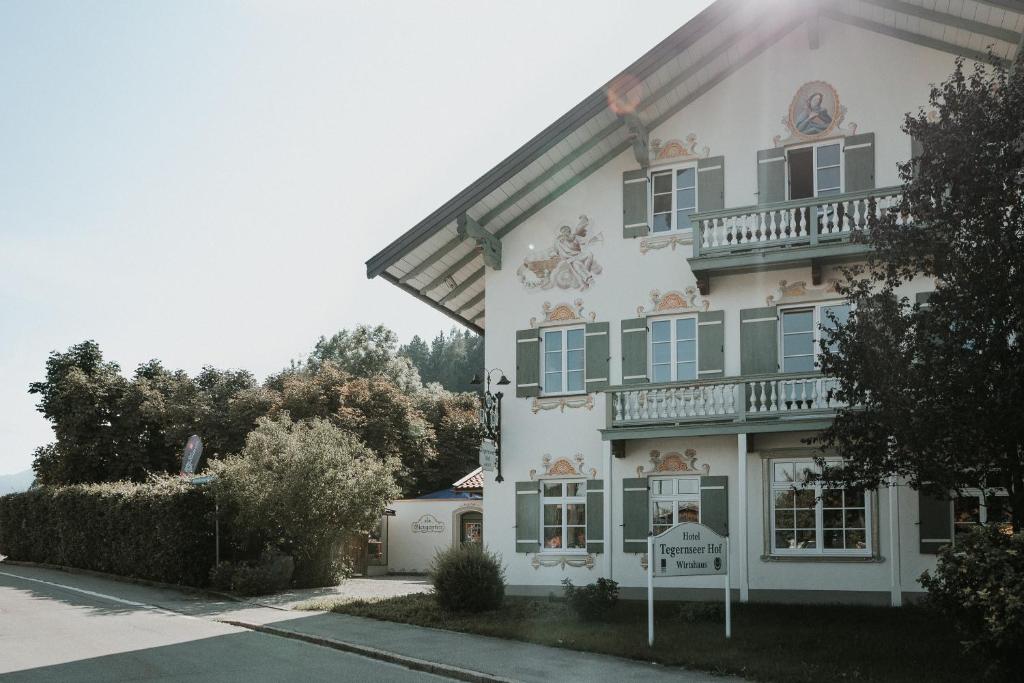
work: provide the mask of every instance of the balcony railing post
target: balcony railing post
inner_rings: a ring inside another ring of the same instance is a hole
[[[746,422],[746,382],[740,382],[733,385],[735,396],[735,404],[736,422]]]
[[[704,220],[692,221],[693,228],[692,235],[692,240],[693,258],[699,258],[701,254],[701,246],[706,223]]]

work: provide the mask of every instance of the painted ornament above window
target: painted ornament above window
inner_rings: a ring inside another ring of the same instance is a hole
[[[841,104],[837,91],[832,85],[823,81],[811,81],[804,84],[798,89],[791,102],[787,115],[781,120],[789,132],[789,136],[776,135],[772,140],[776,147],[794,143],[817,140],[838,135],[855,135],[858,124],[852,123],[845,127],[842,125],[848,109]]]
[[[671,139],[663,143],[659,138],[652,141],[650,154],[652,162],[682,161],[709,157],[710,147],[704,146],[701,151],[697,151],[697,139],[695,133],[689,133],[684,140]]]
[[[593,284],[595,276],[602,273],[602,267],[596,260],[592,252],[592,245],[603,242],[603,233],[589,236],[589,219],[583,214],[575,228],[565,225],[560,227],[551,247],[538,253],[527,256],[517,270],[517,275],[525,288],[547,290],[552,288],[586,290]]]

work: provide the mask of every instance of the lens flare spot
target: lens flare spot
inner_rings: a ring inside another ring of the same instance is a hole
[[[606,92],[609,109],[618,116],[635,113],[639,109],[641,97],[640,90],[640,81],[634,76],[630,74],[624,74],[611,83]]]

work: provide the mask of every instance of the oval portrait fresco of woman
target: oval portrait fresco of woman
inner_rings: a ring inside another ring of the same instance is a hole
[[[791,131],[804,137],[814,138],[826,135],[833,130],[841,118],[841,110],[837,92],[831,85],[823,81],[813,81],[803,84],[795,95],[790,106],[788,123]]]

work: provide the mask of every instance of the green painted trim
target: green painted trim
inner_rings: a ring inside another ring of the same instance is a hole
[[[833,423],[833,417],[822,418],[818,417],[804,420],[773,420],[759,421],[751,420],[743,422],[733,421],[717,424],[702,423],[670,425],[657,425],[634,427],[607,428],[598,430],[603,441],[682,437],[709,436],[721,435],[794,432],[807,431],[820,431],[828,428]]]
[[[457,313],[461,314],[472,308],[484,300],[486,292],[482,290],[480,293],[463,304],[457,309]]]
[[[452,239],[406,274],[400,277],[401,283],[407,283],[421,274],[445,255],[460,245],[463,241],[463,237],[456,237]]]
[[[385,280],[393,284],[438,311],[441,312],[472,331],[481,336],[484,336],[484,329],[454,311],[427,297],[422,294],[414,288],[399,281],[399,279],[385,271],[379,275]]]
[[[931,10],[919,5],[915,5],[899,0],[862,0],[863,2],[894,11],[964,30],[988,36],[1012,44],[1016,44],[1021,35],[1011,30],[964,18],[948,13]],[[1018,12],[1024,12],[1024,6],[1016,8]]]
[[[739,273],[754,272],[773,269],[781,265],[791,266],[808,265],[813,261],[820,261],[824,263],[835,263],[858,258],[869,252],[871,248],[864,244],[854,244],[844,240],[838,243],[820,243],[816,245],[784,246],[777,246],[741,254],[724,254],[720,256],[709,256],[691,257],[687,259],[694,276],[709,275],[720,273]]]
[[[973,49],[961,47],[957,45],[912,32],[881,24],[850,15],[833,9],[821,9],[822,15],[830,19],[884,35],[947,53],[962,56],[986,64],[990,62],[987,54]],[[1010,62],[1000,58],[999,62],[1009,67]]]
[[[467,214],[463,214],[457,221],[457,231],[460,236],[473,240],[480,251],[485,265],[495,270],[501,270],[502,254],[501,241]]]

